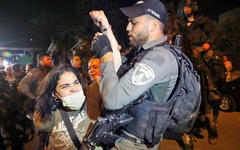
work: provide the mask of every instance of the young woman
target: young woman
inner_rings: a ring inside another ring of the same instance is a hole
[[[54,68],[45,78],[41,93],[37,100],[36,109],[34,116],[34,123],[36,130],[38,134],[38,138],[40,142],[36,142],[36,146],[41,148],[46,147],[50,149],[66,149],[68,150],[79,149],[78,144],[79,142],[82,143],[90,124],[94,121],[88,117],[85,102],[85,85],[83,79],[79,77],[78,72],[72,67],[68,65],[63,65]],[[69,130],[75,132],[75,138],[74,133],[69,135]],[[70,125],[66,123],[69,117],[70,121]],[[69,129],[71,125],[73,130]]]

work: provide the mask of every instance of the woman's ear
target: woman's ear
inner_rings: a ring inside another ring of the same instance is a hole
[[[53,100],[52,103],[51,111],[56,111],[56,109],[57,109],[59,104],[58,103],[58,99],[57,101],[58,98],[55,93],[52,93]]]
[[[54,93],[52,93],[52,97],[55,99],[58,99],[58,96]]]
[[[56,93],[52,93],[52,96],[54,100],[53,99],[53,104],[51,108],[52,111],[56,111],[57,108],[61,105],[61,101],[59,101],[59,98]]]

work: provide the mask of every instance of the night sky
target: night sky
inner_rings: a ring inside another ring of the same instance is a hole
[[[26,41],[26,34],[29,30],[31,26],[29,20],[35,16],[33,15],[38,15],[41,11],[45,10],[54,12],[55,13],[63,15],[68,16],[69,19],[77,19],[76,10],[76,5],[78,1],[79,0],[67,0],[69,1],[63,0],[0,0],[0,47],[10,46],[15,46],[19,45],[22,46],[21,42],[22,43]],[[134,2],[134,0],[130,0],[126,1],[124,0],[120,0],[123,7],[124,6]],[[112,1],[110,0],[105,0],[108,1]]]
[[[35,15],[39,14],[43,10],[49,10],[59,14],[62,14],[68,16],[73,19],[77,19],[76,10],[76,3],[80,0],[67,0],[69,1],[63,0],[0,0],[0,47],[11,46],[16,47],[17,45],[21,46],[21,43],[24,43],[26,39],[26,34],[29,30],[31,26],[30,25],[29,20]],[[235,7],[239,6],[239,0],[202,0],[202,5],[204,6],[204,10],[210,14],[208,15],[216,16],[220,13],[231,9]],[[134,2],[134,0],[120,0],[121,7]],[[104,0],[107,1],[112,1],[110,0]]]
[[[64,2],[64,4],[62,0],[49,0],[51,1],[43,0],[0,0],[0,33],[0,46],[9,46],[18,44],[25,41],[26,34],[30,28],[31,24],[30,23],[30,19],[39,14],[41,11],[46,10],[54,11],[54,12],[67,14],[71,13],[71,7],[73,7],[74,2]]]

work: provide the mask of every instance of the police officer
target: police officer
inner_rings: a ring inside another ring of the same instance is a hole
[[[210,128],[209,119],[206,115],[207,111],[209,92],[206,91],[210,90],[209,85],[213,85],[211,71],[208,67],[203,60],[202,56],[212,47],[217,37],[215,24],[206,16],[199,13],[198,8],[197,1],[193,0],[183,0],[179,3],[178,18],[177,24],[183,37],[183,51],[192,61],[197,70],[201,77],[202,97],[200,112],[200,117],[196,122],[196,126],[193,130],[193,134],[200,138],[204,138],[200,133],[200,129],[203,125],[206,128]],[[193,139],[191,134],[187,134],[183,136],[183,140],[185,145],[185,149],[193,149]],[[210,131],[209,139],[209,143],[213,143],[213,139],[216,139],[216,136],[212,136]],[[213,86],[210,87],[213,91],[216,88]],[[207,49],[204,52],[203,49]],[[212,92],[212,94],[216,96],[216,95]],[[213,114],[218,114],[217,112]],[[208,51],[211,52],[212,50]],[[218,115],[213,115],[216,116]]]
[[[96,25],[100,27],[103,32],[108,38],[112,46],[101,45],[99,41],[101,41],[101,37],[96,38],[92,45],[96,47],[97,56],[101,58],[102,65],[101,63],[100,69],[102,77],[100,83],[100,91],[104,102],[105,108],[112,110],[120,109],[131,102],[141,98],[143,102],[134,106],[129,111],[132,116],[133,114],[134,120],[132,123],[122,130],[122,137],[115,142],[115,149],[158,149],[158,146],[162,137],[158,139],[151,139],[151,135],[155,135],[153,129],[151,128],[157,124],[152,125],[148,124],[152,118],[147,110],[149,109],[151,101],[162,103],[166,101],[175,85],[178,75],[178,66],[174,55],[163,46],[163,45],[167,38],[163,33],[164,27],[167,21],[167,12],[165,6],[158,0],[147,0],[143,1],[139,1],[134,5],[130,7],[120,8],[123,14],[129,17],[126,29],[130,40],[130,45],[135,47],[132,57],[126,63],[122,64],[117,74],[115,70],[119,62],[115,54],[117,45],[113,36],[111,29],[103,11],[92,11],[90,14]],[[158,85],[157,97],[156,94],[153,89],[150,93],[150,89]],[[112,47],[113,53],[110,51]],[[141,95],[149,95],[141,97]]]
[[[183,50],[188,56],[190,58],[194,57],[195,58],[197,57],[196,54],[202,47],[204,43],[208,43],[212,46],[215,41],[217,37],[215,24],[206,16],[202,14],[198,11],[197,1],[189,0],[182,0],[180,3],[180,7],[178,12],[183,12],[179,14],[178,15],[178,19],[177,24],[183,37]],[[191,60],[194,62],[194,59]]]
[[[221,102],[221,92],[220,94],[221,88],[222,88],[225,81],[225,77],[223,61],[221,55],[216,51],[212,49],[211,48],[209,44],[205,43],[202,48],[202,50],[200,53],[198,65],[198,70],[200,74],[202,82],[203,91],[202,96],[205,103],[211,106],[212,110],[213,118],[209,132],[208,140],[210,144],[216,144],[216,140],[218,136],[217,129],[217,120],[219,113],[219,109]],[[205,105],[205,109],[202,109],[201,111],[202,117],[201,115],[201,120],[206,120],[207,118],[206,114],[207,110]]]

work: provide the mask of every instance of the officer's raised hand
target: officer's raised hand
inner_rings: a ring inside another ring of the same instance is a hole
[[[99,58],[100,58],[106,54],[106,53],[111,52],[112,52],[111,44],[110,43],[106,35],[105,35],[101,33],[97,32],[94,37],[91,45],[91,50],[95,53],[97,54],[95,55]]]
[[[107,18],[104,13],[104,11],[100,10],[94,10],[88,13],[90,14],[90,15],[95,24],[100,28],[102,32],[110,28],[111,28]]]

